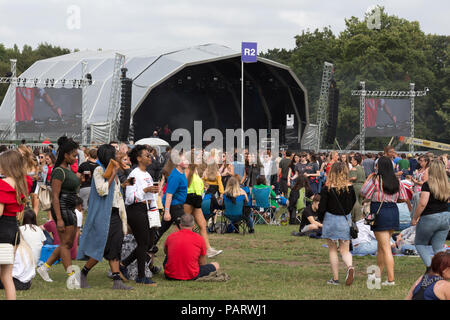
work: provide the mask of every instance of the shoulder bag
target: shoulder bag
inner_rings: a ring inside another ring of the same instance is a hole
[[[383,194],[381,202],[379,207],[375,214],[374,213],[370,211],[370,205],[368,206],[368,210],[366,209],[364,212],[364,217],[366,226],[367,225],[373,226],[375,222],[376,217],[378,214],[383,204],[384,200],[384,193],[382,189],[382,185],[380,184],[381,189],[380,189]],[[365,207],[367,208],[367,206]]]
[[[340,208],[344,214],[344,216],[346,219],[349,225],[350,229],[350,235],[352,239],[356,239],[358,236],[359,229],[358,228],[356,224],[356,223],[351,220],[349,220],[345,214],[345,211],[342,206],[334,190],[330,187],[330,188],[336,199],[338,203]]]

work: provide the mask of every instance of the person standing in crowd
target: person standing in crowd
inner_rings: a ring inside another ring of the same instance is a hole
[[[314,154],[310,154],[310,159],[305,168],[304,174],[305,176],[309,181],[310,186],[313,193],[313,194],[317,194],[318,193],[320,174],[320,169],[316,159],[316,156]]]
[[[218,202],[218,198],[222,197],[224,191],[224,187],[222,183],[222,179],[218,169],[218,165],[214,162],[207,165],[206,169],[203,173],[202,179],[207,186],[206,194],[211,194],[211,213],[220,208]]]
[[[31,149],[25,145],[18,145],[18,150],[24,158],[26,167],[26,174],[31,178],[32,184],[32,188],[30,194],[30,198],[32,207],[36,215],[38,214],[39,210],[39,199],[37,193],[37,185],[39,169],[36,159]]]
[[[256,181],[260,173],[262,166],[261,161],[260,163],[259,157],[252,153],[249,153],[248,157],[246,170],[247,180],[247,185],[250,189],[251,190],[256,183]]]
[[[406,158],[406,154],[402,153],[401,156],[401,160],[399,160],[398,165],[398,170],[401,171],[402,171],[402,179],[405,179],[406,175],[408,175],[410,170],[410,163]]]
[[[118,152],[116,155],[116,161],[118,162],[119,166],[118,172],[117,175],[119,179],[119,181],[121,185],[122,190],[126,190],[125,189],[127,185],[127,181],[128,177],[132,170],[130,165],[131,165],[128,154],[122,152]]]
[[[233,170],[233,175],[238,175],[243,178],[241,182],[240,180],[240,184],[243,184],[246,179],[245,166],[244,155],[236,152],[235,153],[233,157],[234,157],[234,161],[232,162]]]
[[[215,248],[211,247],[207,233],[207,224],[201,208],[202,202],[202,195],[204,191],[204,185],[203,181],[200,177],[197,170],[197,166],[194,162],[194,154],[192,151],[191,156],[191,162],[186,170],[187,179],[188,185],[186,202],[184,205],[184,213],[193,215],[196,223],[199,228],[199,233],[204,239],[206,245],[207,253],[208,257],[210,258],[222,253],[223,250],[216,250]]]
[[[450,213],[448,210],[448,202],[450,198],[450,184],[446,175],[444,164],[439,159],[431,162],[428,174],[428,180],[424,182],[421,188],[420,199],[411,222],[412,227],[417,224],[415,242],[416,248],[423,261],[426,266],[428,271],[431,264],[429,252],[426,247],[431,244],[435,253],[444,250],[445,241],[449,232],[450,220]]]
[[[307,158],[307,154],[304,152],[303,151],[300,155],[300,161],[296,164],[295,168],[296,176],[294,176],[294,179],[301,175],[304,175],[306,168],[306,167],[308,163]]]
[[[289,167],[291,163],[291,153],[288,149],[285,154],[283,159],[280,161],[279,166],[278,172],[279,180],[281,195],[285,198],[288,194],[288,189],[289,189],[288,185],[288,181]]]
[[[353,215],[361,211],[362,203],[362,199],[360,194],[362,186],[364,183],[366,178],[364,169],[361,165],[362,159],[360,153],[355,155],[350,158],[351,162],[352,168],[349,172],[349,179],[353,186],[355,190],[356,198],[357,200],[354,207],[352,211]]]
[[[184,204],[186,201],[188,185],[187,179],[185,173],[188,163],[185,157],[182,153],[172,151],[171,154],[172,161],[175,165],[175,167],[170,174],[167,181],[167,188],[162,200],[164,207],[164,213],[161,227],[157,233],[157,237],[155,244],[157,243],[166,230],[167,231],[174,222],[179,230],[180,228],[180,219],[184,212]]]
[[[22,226],[19,228],[21,232],[23,238],[27,243],[30,247],[32,251],[35,265],[39,262],[41,251],[43,245],[46,240],[46,238],[41,228],[37,227],[36,214],[32,209],[28,208],[24,212]]]
[[[219,173],[221,176],[222,183],[225,188],[229,178],[234,175],[234,168],[232,163],[228,157],[226,153],[223,153],[222,158],[222,163],[219,169]]]
[[[0,154],[0,173],[5,177],[0,180],[0,244],[7,244],[16,245],[20,244],[19,231],[17,220],[17,214],[23,211],[29,189],[25,176],[25,163],[21,154],[17,151],[13,150],[9,150]],[[7,300],[16,300],[16,292],[12,276],[13,264],[7,265],[0,265],[0,279],[4,287]]]
[[[45,164],[42,170],[42,173],[43,183],[48,186],[51,186],[51,176],[54,165],[56,161],[56,157],[50,152],[49,152],[45,154]],[[47,210],[47,216],[48,220],[54,219],[52,218],[51,209]]]
[[[332,165],[337,162],[339,161],[339,155],[337,151],[331,151],[330,156],[330,160],[327,165],[326,170],[326,176],[328,176],[330,170]]]
[[[415,157],[410,153],[408,153],[407,157],[410,164],[410,169],[408,174],[412,176],[417,168],[419,164]]]
[[[150,153],[146,147],[138,144],[130,153],[130,158],[131,162],[135,167],[128,177],[129,184],[126,188],[126,198],[128,222],[131,228],[137,244],[136,248],[119,264],[123,275],[127,276],[127,267],[137,259],[138,276],[137,274],[136,283],[151,286],[157,285],[151,278],[147,277],[145,271],[146,263],[150,260],[150,256],[148,252],[156,243],[155,241],[156,231],[154,227],[150,228],[147,211],[157,211],[157,200],[156,195],[159,191],[159,187],[155,186],[151,175],[148,173],[147,168],[151,163],[152,159]]]
[[[430,270],[424,275],[419,277],[419,278],[413,285],[406,296],[405,300],[450,300],[450,251],[445,252],[440,252],[435,254],[431,262]]]
[[[83,207],[88,209],[88,202],[89,196],[91,189],[91,183],[94,171],[98,165],[97,160],[97,150],[92,148],[89,152],[89,156],[86,161],[80,164],[77,175],[81,179],[81,184],[80,188],[79,195],[83,200]]]
[[[374,231],[378,243],[377,264],[381,273],[376,275],[380,279],[381,275],[385,267],[387,272],[387,280],[381,284],[387,286],[391,286],[395,285],[394,272],[394,260],[392,254],[390,242],[391,237],[394,231],[399,229],[399,212],[396,203],[405,201],[409,203],[408,196],[406,190],[395,175],[391,159],[387,157],[382,156],[377,163],[377,174],[373,173],[366,180],[362,187],[361,192],[364,197],[371,200],[370,213],[378,213],[370,230]]]
[[[194,280],[201,277],[206,276],[212,272],[219,270],[219,265],[216,261],[209,264],[206,263],[206,246],[203,237],[192,231],[194,224],[194,219],[192,215],[184,214],[180,218],[180,230],[168,236],[164,245],[164,251],[166,255],[164,263],[164,269],[165,277],[170,280]]]
[[[352,167],[350,163],[349,164],[349,159],[347,155],[348,154],[342,153],[340,156],[339,161],[345,163],[349,169],[349,171]]]
[[[366,157],[362,162],[362,167],[364,168],[365,176],[366,178],[375,171],[375,162],[373,158],[374,157],[372,153],[368,153],[366,156]]]
[[[296,183],[291,189],[291,191],[289,195],[289,203],[288,207],[289,217],[289,224],[294,225],[292,224],[297,224],[296,216],[297,214],[297,203],[300,195],[299,192],[303,187],[305,190],[305,197],[311,198],[314,194],[310,187],[309,181],[304,175],[300,176],[296,179]]]
[[[430,160],[428,156],[424,155],[420,156],[418,161],[419,165],[419,168],[415,171],[413,176],[414,188],[414,192],[416,193],[421,191],[422,186],[428,179],[428,169],[430,164]]]
[[[122,195],[120,191],[120,184],[117,177],[118,166],[114,166],[110,177],[105,178],[104,174],[111,160],[115,160],[116,149],[111,145],[105,144],[100,146],[97,152],[98,162],[99,166],[94,170],[89,201],[88,213],[80,240],[77,256],[78,260],[88,260],[81,271],[80,280],[80,288],[90,288],[87,279],[88,274],[95,265],[104,258],[109,261],[113,276],[113,285],[112,289],[125,290],[129,290],[133,287],[126,286],[122,281],[119,268],[119,264],[123,239],[124,236],[127,232],[127,217],[124,203]]]
[[[339,241],[339,250],[342,258],[347,267],[346,281],[345,285],[351,285],[353,281],[355,272],[352,262],[352,256],[349,251],[350,247],[350,222],[352,218],[351,211],[356,201],[356,197],[354,189],[348,179],[348,166],[343,162],[336,162],[331,166],[326,184],[321,191],[318,213],[319,222],[322,222],[322,238],[327,239],[327,243],[329,250],[329,256],[333,277],[327,283],[331,285],[338,285],[339,268],[338,251],[336,241]]]
[[[53,219],[56,223],[57,229],[61,242],[44,264],[36,270],[45,282],[53,282],[48,273],[52,266],[60,257],[71,282],[76,281],[75,276],[75,272],[72,267],[71,251],[76,233],[77,218],[75,212],[75,202],[80,185],[80,181],[76,174],[69,168],[76,160],[78,144],[70,138],[63,136],[58,139],[58,156],[55,165],[51,175],[52,199],[51,214]]]

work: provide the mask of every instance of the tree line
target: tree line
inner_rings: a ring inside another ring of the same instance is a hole
[[[333,63],[335,70],[334,77],[340,92],[337,140],[343,149],[359,131],[359,96],[351,96],[351,90],[357,90],[360,81],[365,81],[367,90],[400,90],[409,91],[409,82],[415,83],[415,90],[424,90],[425,86],[430,89],[427,96],[415,98],[415,136],[419,138],[447,143],[450,143],[450,99],[449,92],[450,76],[449,45],[450,35],[425,34],[417,21],[411,21],[388,14],[381,7],[381,29],[370,29],[367,24],[368,15],[361,20],[355,17],[345,19],[345,30],[335,35],[329,27],[312,31],[306,30],[295,36],[295,47],[290,50],[275,48],[259,54],[264,57],[290,66],[308,90],[310,122],[316,123],[318,104],[324,61]],[[366,138],[366,149],[379,149],[389,142],[390,137],[384,138]]]

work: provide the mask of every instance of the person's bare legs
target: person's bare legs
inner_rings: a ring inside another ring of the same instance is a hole
[[[0,278],[5,290],[5,294],[6,300],[16,300],[16,291],[12,275],[13,265],[0,265]]]
[[[38,194],[32,193],[30,195],[33,211],[36,213],[36,217],[38,215],[39,211],[39,199],[37,195]]]
[[[332,271],[333,275],[333,280],[338,280],[339,276],[339,267],[338,252],[337,247],[335,241],[328,239],[327,238],[327,242],[329,250],[329,258]]]
[[[379,231],[374,233],[378,242],[377,261],[378,266],[380,270],[380,278],[384,268],[386,268],[388,280],[390,282],[394,281],[394,260],[392,254],[390,243],[390,237],[393,231]]]
[[[47,266],[52,266],[60,257],[66,271],[72,264],[71,254],[70,251],[73,245],[74,239],[76,232],[75,226],[65,226],[65,232],[58,232],[59,236],[61,240],[61,244],[56,248],[46,262]]]
[[[349,240],[339,240],[339,250],[342,258],[347,267],[348,268],[352,266],[352,255],[349,250],[349,246],[350,242]]]
[[[210,247],[209,239],[207,234],[206,225],[206,221],[200,208],[197,208],[197,209],[190,205],[184,204],[184,211],[186,214],[190,214],[194,216],[194,218],[195,222],[199,228],[199,234],[204,238],[206,246],[206,249],[209,249]]]

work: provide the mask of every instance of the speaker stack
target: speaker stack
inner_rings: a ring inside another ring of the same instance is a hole
[[[335,139],[336,135],[338,120],[338,116],[339,94],[339,89],[336,88],[336,83],[333,78],[330,83],[329,94],[329,105],[328,122],[328,126],[325,138],[325,144],[333,144]]]
[[[131,106],[132,84],[132,79],[126,77],[127,68],[122,68],[121,85],[121,102],[120,109],[119,120],[118,141],[126,141],[128,140],[130,125]]]

